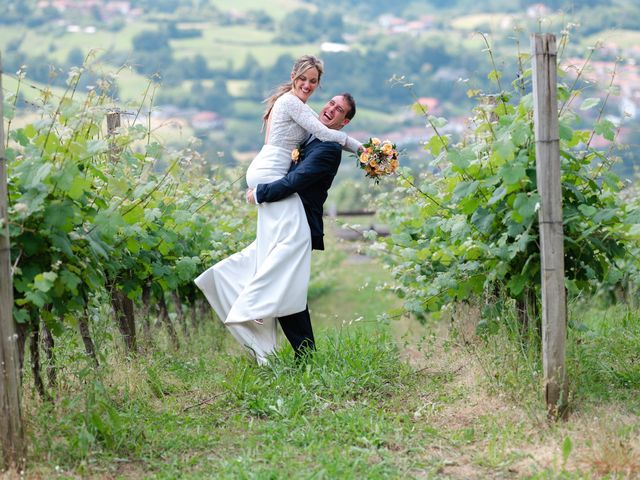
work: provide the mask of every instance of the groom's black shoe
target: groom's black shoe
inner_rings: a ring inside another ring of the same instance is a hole
[[[294,351],[296,362],[300,361],[306,358],[316,350],[308,306],[305,310],[294,314],[278,318],[283,331],[286,337],[292,346]]]

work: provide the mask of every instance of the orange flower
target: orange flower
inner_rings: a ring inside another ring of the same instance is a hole
[[[369,161],[369,152],[365,151],[360,155],[359,159],[361,164],[367,164]]]
[[[388,156],[392,154],[393,150],[393,148],[392,144],[388,142],[388,140],[384,142],[381,148],[383,154]]]
[[[296,147],[291,153],[291,160],[295,163],[298,161],[300,154],[299,150]]]

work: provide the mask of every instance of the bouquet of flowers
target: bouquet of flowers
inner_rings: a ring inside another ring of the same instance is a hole
[[[363,144],[364,151],[358,156],[358,165],[364,170],[366,176],[374,179],[377,184],[379,181],[379,177],[389,175],[395,172],[399,166],[398,157],[398,152],[396,145],[387,140],[382,141],[377,138],[370,138],[369,141]]]

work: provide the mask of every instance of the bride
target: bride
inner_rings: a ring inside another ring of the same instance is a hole
[[[258,204],[256,240],[245,248],[211,267],[194,280],[222,321],[239,343],[247,347],[260,365],[267,363],[267,357],[276,348],[276,318],[303,311],[306,307],[308,282],[310,274],[311,246],[310,232],[303,206],[298,195],[294,194],[280,202]],[[329,129],[319,121],[316,114],[306,103],[319,84],[323,71],[323,63],[314,56],[302,56],[294,64],[289,81],[278,88],[273,95],[266,99],[267,108],[263,118],[266,125],[265,144],[249,166],[246,175],[247,184],[251,188],[280,179],[288,172],[291,163],[292,151],[304,143],[311,134],[323,141],[337,142],[346,150],[356,153],[362,144],[341,131]]]

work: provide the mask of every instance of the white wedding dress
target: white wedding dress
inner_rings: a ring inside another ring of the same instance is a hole
[[[258,204],[256,240],[244,249],[212,266],[194,280],[196,284],[227,328],[240,344],[248,348],[259,364],[265,364],[276,346],[276,318],[303,311],[306,307],[308,282],[310,274],[311,248],[310,232],[303,206],[298,195],[294,194],[280,202]],[[249,166],[246,175],[247,184],[251,188],[280,179],[288,172],[291,162],[291,152],[305,141],[310,133],[321,140],[339,142],[345,149],[356,152],[360,143],[340,131],[329,129],[321,123],[312,109],[291,93],[286,93],[276,101],[271,112],[267,142]]]

